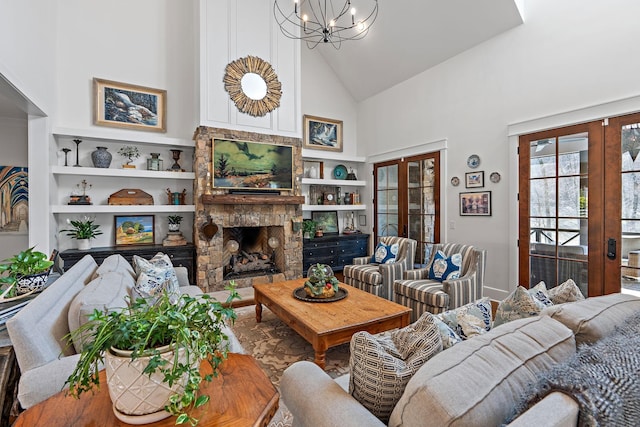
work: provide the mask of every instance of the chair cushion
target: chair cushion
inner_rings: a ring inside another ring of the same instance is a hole
[[[379,242],[376,247],[373,255],[371,258],[371,263],[379,263],[377,264],[391,263],[395,262],[398,252],[399,248],[399,244],[397,243],[389,245]]]
[[[518,319],[530,317],[539,315],[542,310],[547,306],[533,295],[541,291],[533,288],[531,293],[522,286],[518,286],[512,293],[499,303],[495,316],[493,327]]]
[[[442,282],[435,280],[396,280],[394,283],[394,293],[408,297],[410,299],[415,300],[430,306],[437,307],[448,307],[449,301],[449,295],[444,292]]]
[[[137,279],[134,288],[134,296],[154,300],[166,289],[170,296],[177,301],[180,294],[179,283],[172,263],[168,255],[158,252],[150,261],[134,254],[133,259],[134,268],[137,274]]]
[[[474,336],[483,334],[491,330],[492,318],[490,298],[486,297],[479,300],[475,301],[454,309],[443,312],[436,315],[456,333],[461,338],[465,340]]]
[[[363,265],[348,265],[344,267],[343,273],[345,277],[350,277],[355,279],[361,282],[376,285],[382,284],[383,278],[379,268],[377,265],[369,264]]]
[[[412,375],[431,357],[442,350],[442,341],[433,317],[430,313],[426,313],[414,323],[404,328],[388,333],[377,335],[372,335],[367,332],[361,331],[353,335],[350,346],[351,355],[350,360],[350,372],[349,393],[379,419],[386,422]]]
[[[448,258],[445,253],[439,250],[435,254],[433,262],[429,269],[429,279],[437,280],[441,282],[445,280],[451,280],[459,278],[462,261],[462,255],[459,253],[453,254]]]

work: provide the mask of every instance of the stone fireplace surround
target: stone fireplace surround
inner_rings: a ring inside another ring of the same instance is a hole
[[[194,169],[196,176],[194,183],[194,200],[196,209],[194,223],[194,241],[197,252],[197,285],[205,292],[222,291],[229,282],[224,280],[224,268],[231,255],[224,244],[223,229],[235,227],[277,227],[280,244],[278,252],[278,266],[282,273],[234,279],[238,288],[250,287],[255,283],[269,283],[302,277],[302,231],[293,232],[293,224],[302,222],[302,213],[300,197],[300,185],[294,185],[294,191],[282,191],[279,196],[271,194],[244,196],[226,196],[227,190],[210,189],[211,195],[207,195],[207,173],[213,175],[212,154],[212,139],[227,139],[288,145],[293,147],[294,183],[298,183],[302,176],[301,140],[296,138],[201,126],[196,129],[194,136],[195,144]],[[201,230],[208,221],[209,216],[219,229],[209,241]]]

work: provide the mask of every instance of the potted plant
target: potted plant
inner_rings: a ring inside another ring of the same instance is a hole
[[[125,420],[137,415],[147,418],[151,415],[157,420],[170,415],[177,416],[176,424],[190,422],[193,426],[198,422],[188,414],[189,409],[201,406],[210,400],[208,396],[199,394],[201,380],[210,381],[218,374],[218,367],[226,359],[228,350],[227,336],[222,329],[226,321],[235,319],[236,315],[229,303],[238,297],[233,281],[226,289],[230,291],[226,306],[205,294],[195,297],[183,294],[176,304],[172,304],[168,293],[164,292],[154,304],[141,298],[128,302],[128,306],[120,310],[107,313],[95,310],[88,322],[66,337],[70,340],[81,340],[83,346],[77,366],[67,380],[70,395],[77,397],[99,385],[99,371],[104,363],[111,400],[116,417]],[[127,394],[126,389],[131,385],[134,394],[139,395],[139,390],[148,390],[154,383],[158,383],[158,393],[165,393],[164,397],[155,395],[149,399],[162,403],[157,407],[135,404],[122,396]],[[208,363],[214,375],[201,376],[200,363]],[[137,379],[119,377],[131,373]]]
[[[125,165],[123,165],[123,168],[135,168],[135,165],[131,165],[131,162],[140,157],[138,148],[134,146],[123,146],[118,150],[118,154],[128,159]]]
[[[79,220],[73,220],[67,219],[67,224],[71,225],[72,228],[60,230],[62,232],[66,232],[66,235],[78,241],[78,250],[87,250],[91,248],[90,239],[94,238],[99,235],[103,234],[98,224],[94,224],[95,219],[85,216]]]
[[[169,231],[173,231],[174,232],[179,231],[180,225],[181,222],[183,217],[179,215],[170,215],[166,218],[168,218],[168,227]]]
[[[317,223],[316,221],[308,219],[304,219],[302,226],[303,230],[303,238],[307,238],[310,239],[314,237],[316,231]]]
[[[0,279],[0,283],[5,285],[3,291],[0,295],[1,298],[11,297],[22,294],[41,291],[45,286],[53,261],[47,259],[47,255],[41,252],[34,251],[34,246],[2,261],[0,265],[0,274],[7,272],[9,273]]]

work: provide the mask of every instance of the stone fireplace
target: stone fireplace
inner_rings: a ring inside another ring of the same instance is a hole
[[[298,226],[302,220],[301,205],[303,201],[298,184],[294,186],[294,191],[282,191],[278,194],[269,193],[235,194],[207,186],[212,173],[212,142],[214,138],[279,144],[293,146],[294,174],[296,183],[302,177],[301,139],[295,138],[207,127],[202,126],[197,129],[194,136],[196,142],[195,163],[196,178],[194,189],[196,209],[194,229],[194,239],[197,249],[197,285],[206,292],[223,290],[230,281],[234,280],[238,288],[249,287],[256,283],[268,283],[302,277],[302,234]],[[217,226],[217,231],[210,240],[201,230],[210,221]]]

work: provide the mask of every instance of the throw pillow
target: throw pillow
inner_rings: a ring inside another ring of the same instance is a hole
[[[71,301],[67,315],[68,319],[69,332],[73,332],[83,325],[88,321],[89,317],[96,309],[102,312],[107,312],[128,306],[124,296],[128,296],[134,285],[134,280],[132,276],[126,272],[106,272],[89,282]],[[81,353],[84,335],[83,336],[73,337],[73,344],[77,353]]]
[[[493,328],[507,322],[522,318],[537,316],[545,307],[544,303],[535,298],[533,294],[528,292],[523,286],[518,286],[512,293],[499,303],[493,324]]]
[[[174,268],[168,255],[161,253],[157,253],[152,259],[148,260],[136,255],[133,258],[135,270],[137,274],[137,279],[133,291],[134,298],[141,297],[154,302],[162,292],[166,289],[173,301],[177,301],[180,295],[179,284]]]
[[[536,299],[542,303],[545,307],[549,307],[555,305],[550,298],[549,293],[547,289],[544,281],[541,281],[538,285],[528,290],[528,293],[532,295]]]
[[[568,280],[561,284],[555,287],[548,290],[549,295],[554,304],[560,304],[568,302],[574,302],[584,300],[584,296],[577,285],[572,279],[568,279]]]
[[[377,245],[370,262],[379,264],[392,263],[394,262],[398,252],[399,246],[398,244],[387,245],[381,242]]]
[[[433,316],[435,323],[437,327],[443,343],[443,349],[447,349],[458,343],[462,341],[462,338],[450,327],[445,323],[437,316]]]
[[[412,375],[430,358],[442,350],[442,341],[433,317],[430,313],[425,313],[413,324],[388,334],[372,335],[367,332],[361,331],[353,335],[350,345],[350,368],[349,393],[378,418],[386,423]]]
[[[429,270],[429,279],[440,281],[456,279],[460,277],[460,272],[462,261],[462,255],[458,253],[454,254],[449,257],[447,257],[445,253],[439,250],[435,253],[434,259]]]
[[[447,326],[449,326],[463,341],[474,336],[483,334],[490,331],[492,323],[492,315],[490,299],[486,297],[476,301],[451,310],[446,311],[437,315]]]

